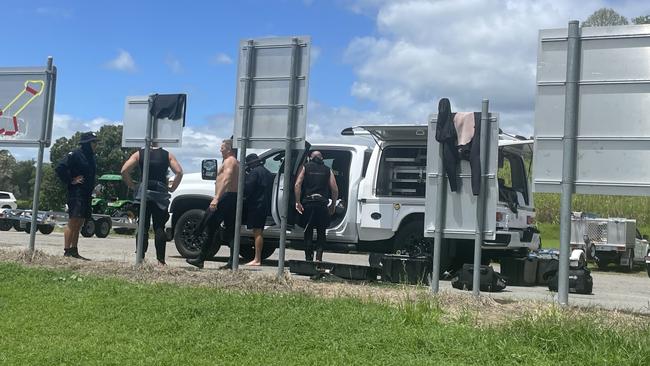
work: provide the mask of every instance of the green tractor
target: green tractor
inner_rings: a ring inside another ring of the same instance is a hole
[[[130,190],[119,174],[104,174],[98,178],[98,183],[95,189],[91,203],[93,214],[107,215],[116,218],[120,218],[127,223],[136,223],[139,210],[139,205],[126,197],[132,196]],[[133,235],[136,229],[122,227],[114,227],[114,231],[118,234]]]

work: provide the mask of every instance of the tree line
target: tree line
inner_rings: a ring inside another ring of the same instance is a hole
[[[54,210],[58,211],[63,209],[66,201],[66,187],[58,178],[54,170],[57,164],[67,153],[76,149],[82,132],[77,132],[69,137],[61,137],[54,142],[50,149],[50,162],[44,162],[41,189],[39,196],[41,210]],[[0,150],[0,190],[13,192],[18,200],[23,202],[22,206],[31,207],[36,171],[34,159],[19,161],[7,150]],[[98,143],[96,154],[97,170],[97,177],[106,174],[115,173],[119,174],[122,164],[136,150],[132,148],[121,148],[122,134],[122,125],[103,125],[97,133]]]

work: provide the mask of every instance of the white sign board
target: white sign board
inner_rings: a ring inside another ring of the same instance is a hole
[[[581,38],[576,176],[575,193],[618,195],[650,195],[650,98],[650,25],[612,27],[581,27]],[[540,30],[537,69],[537,92],[535,114],[534,184],[537,192],[561,192],[565,103],[565,90],[567,51],[567,29]]]
[[[448,181],[445,177],[446,201],[446,209],[443,222],[444,228],[443,232],[446,239],[474,239],[477,225],[477,210],[478,196],[473,195],[471,185],[472,175],[469,161],[459,160],[458,183],[459,189],[455,192],[451,191]],[[427,147],[427,170],[425,216],[425,237],[433,237],[436,230],[436,197],[438,197],[438,180],[443,178],[444,171],[441,164],[442,160],[440,153],[440,143],[435,139],[437,120],[437,115],[433,115],[429,120]],[[489,125],[486,129],[488,134],[489,146],[486,159],[487,165],[486,193],[484,237],[485,240],[494,240],[496,235],[496,207],[498,199],[498,184],[497,180],[498,158],[498,114],[490,112]]]
[[[50,84],[48,81],[46,68],[0,68],[0,146],[6,145],[13,146],[38,146],[44,128],[45,130],[45,147],[49,146],[51,138],[56,72],[54,67]]]
[[[126,99],[123,124],[122,147],[141,147],[145,146],[146,127],[150,117],[149,112],[149,96],[131,96]],[[153,125],[152,134],[152,140],[157,146],[164,147],[181,147],[185,112],[182,119],[174,120],[163,118],[157,119]]]
[[[244,119],[248,116],[249,124],[248,143],[247,147],[255,149],[284,148],[289,124],[290,110],[294,107],[294,148],[304,148],[305,139],[307,96],[310,59],[310,37],[306,36],[255,39],[251,48],[248,41],[241,41],[237,77],[236,111],[234,127],[234,146],[239,147],[243,134]],[[293,38],[298,40],[297,53],[293,52]],[[296,91],[292,86],[292,80],[296,80]]]

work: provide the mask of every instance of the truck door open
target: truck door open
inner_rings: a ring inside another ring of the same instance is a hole
[[[305,162],[311,145],[306,141],[304,150],[295,150],[292,152],[293,162],[291,181],[289,188],[288,223],[290,225],[295,224],[297,213],[295,209],[295,198],[293,193],[293,189],[297,173],[299,169]],[[280,204],[285,193],[283,190],[284,180],[284,151],[280,151],[274,158],[275,160],[281,162],[274,181],[273,193],[272,212],[273,219],[278,227],[280,224]]]

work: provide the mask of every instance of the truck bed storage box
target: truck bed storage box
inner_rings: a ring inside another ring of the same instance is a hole
[[[506,278],[508,285],[517,286],[534,286],[537,282],[538,258],[530,256],[532,257],[516,258],[503,258],[500,260],[501,268],[501,275]]]
[[[429,284],[432,265],[431,259],[426,257],[411,257],[404,255],[384,255],[381,260],[382,266],[382,270],[381,277],[382,281],[396,283],[419,284]]]
[[[491,266],[481,265],[480,268],[480,290],[487,292],[498,292],[506,288],[506,282],[498,272],[495,272]],[[462,269],[458,271],[456,275],[452,280],[452,287],[463,290],[473,290],[473,264],[464,264]]]

